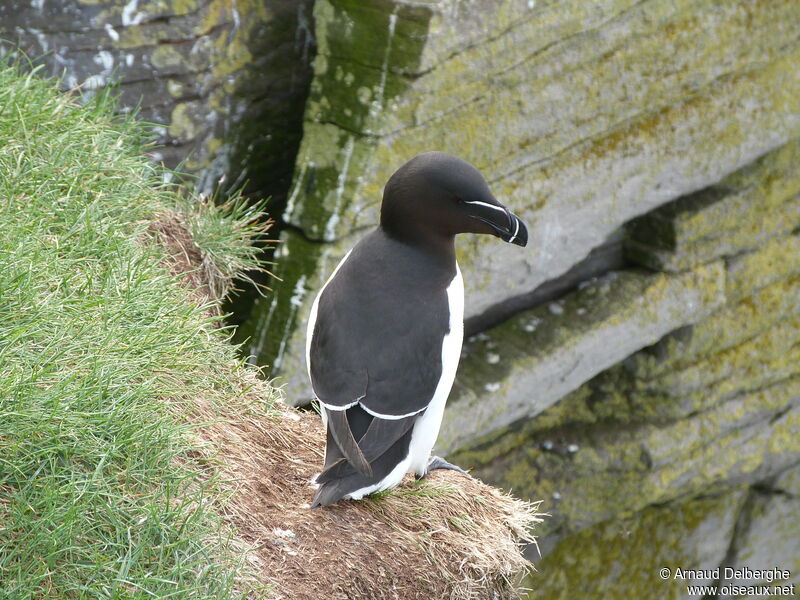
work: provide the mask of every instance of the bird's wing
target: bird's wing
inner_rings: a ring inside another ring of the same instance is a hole
[[[368,477],[373,475],[372,469],[370,464],[358,442],[355,439],[347,419],[347,415],[345,410],[331,410],[325,409],[327,414],[328,429],[329,433],[333,438],[336,444],[346,458],[359,472]]]
[[[415,416],[392,420],[373,417],[366,432],[359,440],[357,445],[362,455],[370,466],[370,475],[372,475],[371,465],[388,450],[411,429],[417,417]],[[321,484],[353,474],[353,462],[340,453],[335,451],[340,449],[337,442],[336,446],[329,444],[326,454],[326,464],[324,469],[315,482]],[[330,417],[331,411],[327,411],[329,427],[331,422]],[[358,469],[362,474],[366,474],[362,469]]]

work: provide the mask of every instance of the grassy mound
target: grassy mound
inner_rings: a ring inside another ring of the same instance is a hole
[[[11,598],[230,598],[235,592],[242,558],[232,548],[215,510],[221,494],[218,477],[193,458],[200,451],[192,423],[178,419],[170,398],[197,397],[229,403],[243,392],[230,373],[243,368],[208,308],[191,299],[170,269],[164,245],[147,242],[154,237],[153,224],[178,211],[200,250],[205,279],[216,297],[235,273],[254,264],[250,237],[259,234],[251,214],[239,203],[227,211],[182,199],[143,154],[143,128],[129,119],[114,119],[110,101],[102,96],[84,108],[32,74],[21,76],[16,68],[0,65],[0,596]]]

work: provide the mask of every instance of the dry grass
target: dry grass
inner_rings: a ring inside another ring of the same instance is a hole
[[[184,216],[176,212],[164,212],[159,215],[157,219],[148,225],[148,233],[154,238],[156,242],[163,245],[168,251],[167,266],[171,273],[181,275],[181,279],[188,291],[198,303],[208,303],[209,299],[216,299],[217,295],[209,283],[214,280],[214,275],[203,255],[192,239],[186,225]]]
[[[243,543],[250,547],[249,559],[258,581],[272,585],[273,597],[291,599],[409,599],[414,598],[491,599],[516,598],[518,581],[531,566],[521,553],[521,544],[534,541],[530,531],[539,520],[538,503],[522,502],[474,479],[449,471],[435,471],[425,481],[417,483],[409,476],[397,489],[360,501],[342,501],[330,507],[310,511],[309,502],[314,490],[310,480],[323,463],[324,433],[318,416],[277,404],[273,412],[267,415],[242,407],[259,405],[259,399],[273,393],[267,383],[257,378],[252,370],[238,368],[234,373],[250,401],[225,409],[194,398],[182,398],[175,404],[192,421],[205,423],[197,431],[231,489],[230,499],[220,511]],[[206,295],[209,289],[203,278],[202,257],[176,215],[166,215],[151,228],[176,258],[169,268],[183,271],[188,285]]]

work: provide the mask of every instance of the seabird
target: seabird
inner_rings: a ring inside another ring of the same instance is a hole
[[[456,259],[454,238],[457,233],[491,234],[516,245],[526,246],[528,233],[524,223],[495,199],[482,175],[473,165],[446,153],[430,152],[416,156],[394,172],[384,189],[379,226],[359,241],[343,258],[315,298],[308,322],[306,353],[309,375],[327,432],[324,468],[316,478],[317,489],[311,508],[328,505],[342,499],[354,499],[395,486],[411,471],[419,478],[438,468],[460,469],[438,457],[430,457],[441,424],[445,403],[453,383],[462,346],[464,297],[462,277]]]

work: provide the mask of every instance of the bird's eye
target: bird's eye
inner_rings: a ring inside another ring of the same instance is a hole
[[[457,204],[464,204],[465,202],[461,197],[455,196],[454,198]]]

